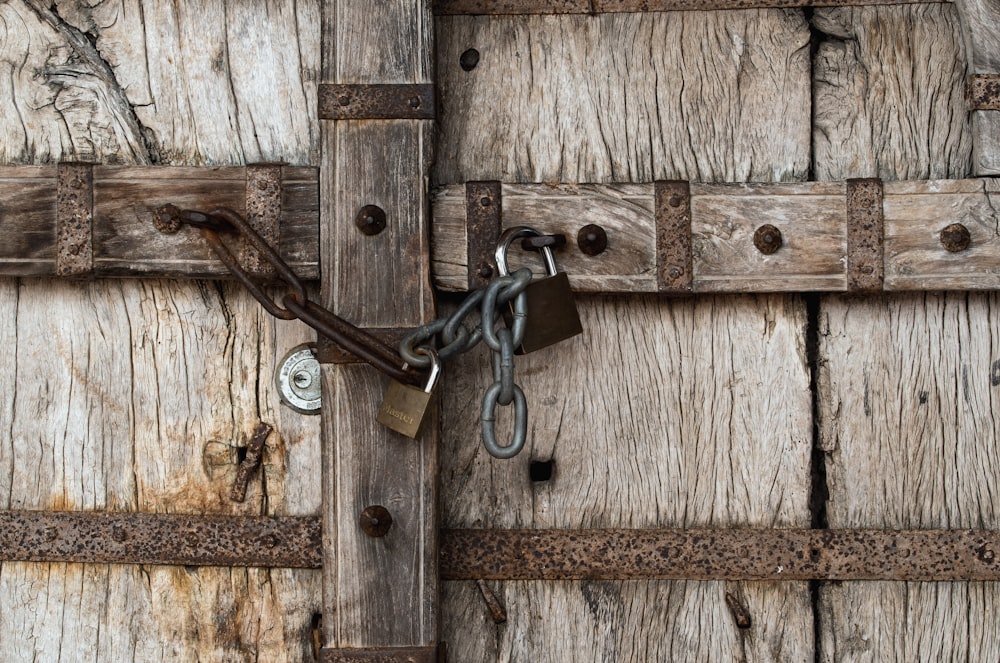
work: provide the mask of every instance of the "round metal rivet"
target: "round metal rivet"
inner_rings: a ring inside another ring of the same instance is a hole
[[[463,70],[467,72],[471,71],[478,65],[480,58],[480,53],[474,48],[470,48],[462,53],[459,60],[460,65]]]
[[[351,97],[347,95],[341,95],[338,99],[339,104],[342,106],[346,106],[350,105],[351,101]]]
[[[411,98],[410,103],[410,107],[415,110],[420,108],[422,105],[422,101],[420,97],[415,96]]]
[[[771,224],[766,224],[759,227],[756,231],[753,239],[755,247],[762,253],[766,255],[771,255],[781,248],[783,244],[783,239],[780,230]]]
[[[287,353],[280,363],[274,379],[282,402],[295,411],[304,414],[319,414],[321,406],[321,394],[320,365],[315,353],[315,348],[310,344],[304,344],[295,347]]]
[[[375,538],[385,537],[392,525],[392,519],[391,515],[385,507],[380,505],[373,505],[365,508],[360,514],[359,523],[363,531],[369,536]]]
[[[682,201],[681,197],[677,195],[674,195],[669,198],[668,203],[671,207],[675,207],[675,208],[680,206]]]
[[[942,245],[948,252],[957,253],[968,249],[971,243],[971,235],[967,227],[960,223],[954,223],[945,227],[940,233],[940,240]]]
[[[601,226],[594,224],[588,224],[579,231],[577,238],[577,244],[580,249],[585,255],[592,256],[596,256],[602,253],[607,249],[608,241],[607,233]]]
[[[122,543],[127,539],[127,535],[123,527],[117,525],[112,528],[111,533],[111,537],[115,542]]]
[[[382,232],[386,228],[387,222],[386,212],[381,208],[375,205],[366,205],[360,209],[355,218],[355,225],[362,233],[368,236],[373,236]]]
[[[492,202],[491,198],[483,196],[480,201],[480,205],[483,207],[489,207],[492,203]]]

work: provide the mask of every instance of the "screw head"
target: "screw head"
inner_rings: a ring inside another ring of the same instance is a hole
[[[338,101],[341,106],[346,106],[350,105],[351,101],[351,97],[348,95],[342,95],[338,97]]]
[[[384,537],[390,529],[392,524],[392,519],[391,515],[385,507],[380,505],[373,505],[365,508],[361,513],[359,519],[359,523],[363,531],[369,536],[375,538]]]
[[[468,72],[474,69],[478,65],[480,58],[480,54],[476,48],[470,48],[462,53],[459,59],[460,66],[464,71]]]
[[[585,255],[592,256],[596,256],[604,252],[607,248],[608,242],[607,233],[601,226],[594,224],[588,224],[578,232],[577,241],[578,246]]]
[[[412,109],[416,110],[422,107],[422,100],[419,96],[415,96],[410,99],[409,104]]]
[[[783,239],[780,230],[771,224],[766,224],[759,227],[755,232],[753,241],[755,246],[762,254],[769,255],[773,254],[779,250],[783,244]]]
[[[967,227],[960,223],[952,223],[940,231],[940,241],[944,248],[949,252],[956,253],[964,251],[969,248],[971,241],[971,234]]]
[[[364,235],[371,236],[379,234],[386,228],[387,222],[386,213],[379,207],[375,205],[366,205],[360,209],[355,218],[355,225]]]

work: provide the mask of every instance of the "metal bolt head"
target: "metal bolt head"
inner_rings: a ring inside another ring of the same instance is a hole
[[[956,253],[964,251],[969,248],[971,241],[971,235],[967,227],[960,223],[952,223],[940,231],[940,241],[944,248],[949,252]]]
[[[671,207],[678,207],[681,205],[682,199],[680,196],[675,194],[669,198],[668,203]]]
[[[762,254],[769,255],[773,254],[779,250],[783,244],[783,239],[780,230],[771,224],[766,224],[759,227],[755,232],[753,241],[755,246]]]
[[[351,101],[351,97],[348,95],[342,95],[338,97],[338,103],[342,106],[346,106],[350,105]]]
[[[604,252],[607,248],[608,242],[607,233],[601,226],[594,224],[588,224],[578,232],[577,241],[578,246],[585,255],[592,256],[596,256]]]
[[[391,515],[385,507],[380,505],[373,505],[365,508],[360,514],[359,523],[363,531],[369,536],[375,538],[384,537],[390,529],[392,524],[392,519]]]
[[[111,530],[111,539],[118,543],[123,543],[127,539],[127,535],[125,529],[119,525],[114,525]]]
[[[462,53],[459,60],[460,65],[463,70],[467,72],[471,71],[478,65],[480,58],[480,54],[476,48],[470,48]]]
[[[373,236],[379,234],[386,228],[387,220],[385,211],[376,205],[366,205],[360,209],[355,218],[355,225],[362,233],[368,236]]]
[[[484,263],[477,272],[479,276],[484,279],[488,279],[492,277],[494,273],[494,269],[491,265]]]
[[[416,110],[422,107],[422,100],[419,96],[415,96],[410,99],[409,105],[412,109]]]
[[[275,375],[275,382],[282,402],[295,411],[304,414],[319,414],[321,407],[321,392],[320,365],[315,352],[315,348],[310,344],[303,344],[291,349],[281,361]]]

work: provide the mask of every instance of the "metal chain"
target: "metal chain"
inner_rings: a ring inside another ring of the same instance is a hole
[[[484,394],[481,413],[481,432],[484,446],[491,455],[504,459],[514,457],[525,445],[527,426],[527,406],[524,392],[514,381],[514,348],[522,343],[527,321],[527,298],[524,291],[533,279],[531,269],[523,268],[495,279],[486,287],[472,292],[452,315],[414,329],[400,344],[398,353],[379,339],[309,299],[301,282],[291,268],[242,216],[230,209],[222,208],[206,213],[166,205],[157,211],[157,226],[163,233],[175,233],[184,224],[198,228],[218,258],[272,316],[285,320],[299,319],[355,356],[400,382],[417,385],[420,375],[416,369],[431,369],[432,363],[428,350],[434,351],[436,337],[442,342],[436,350],[438,358],[443,361],[467,352],[483,342],[491,349],[494,381]],[[218,234],[224,231],[236,231],[273,267],[279,278],[290,290],[278,302],[242,267],[230,248]],[[512,442],[504,447],[497,443],[495,429],[496,407],[514,404],[514,430]],[[480,313],[480,324],[470,329],[464,322],[477,308]],[[503,311],[513,301],[510,328],[505,326]]]
[[[440,359],[444,360],[472,350],[482,341],[491,349],[494,382],[484,394],[481,412],[481,434],[484,446],[489,453],[497,458],[508,459],[518,454],[525,444],[527,433],[527,405],[523,391],[514,381],[514,348],[522,343],[527,321],[527,298],[525,290],[533,278],[530,269],[522,268],[513,274],[497,278],[487,286],[470,293],[452,315],[417,328],[403,339],[399,347],[400,354],[408,363],[420,367],[431,362],[419,349],[440,336],[441,344],[437,351]],[[497,405],[506,406],[514,404],[514,431],[511,443],[502,447],[497,441],[495,427]],[[471,329],[466,323],[468,316],[477,308],[480,313],[480,324]],[[502,310],[513,301],[511,326],[507,328]]]

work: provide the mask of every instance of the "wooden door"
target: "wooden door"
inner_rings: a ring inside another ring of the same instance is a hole
[[[427,610],[408,629],[402,609],[382,620],[365,601],[380,589],[348,548],[379,545],[355,541],[344,477],[397,476],[440,464],[440,494],[435,505],[433,474],[403,489],[431,496],[412,517],[446,529],[751,528],[997,529],[997,468],[995,294],[955,292],[861,295],[773,293],[745,272],[744,294],[655,295],[645,286],[655,266],[618,279],[611,294],[579,294],[584,336],[516,361],[530,407],[529,445],[510,462],[491,458],[479,444],[479,397],[492,380],[487,354],[478,350],[448,364],[441,389],[438,447],[408,447],[402,469],[391,467],[392,447],[360,473],[346,471],[365,460],[345,445],[386,439],[343,395],[353,389],[371,401],[381,384],[367,368],[328,366],[325,423],[281,405],[271,376],[286,350],[317,337],[298,322],[277,322],[237,285],[228,281],[4,278],[0,291],[0,509],[323,517],[328,537],[323,572],[315,569],[0,562],[0,661],[310,661],[322,646],[419,645],[441,639],[451,661],[981,661],[999,657],[995,583],[795,580],[444,580],[438,598],[420,570],[436,557],[435,529],[418,532],[411,574],[425,584],[387,600]],[[553,3],[551,15],[445,15],[461,2],[398,1],[334,13],[344,2],[46,3],[18,0],[0,4],[1,163],[18,166],[68,161],[191,168],[170,175],[202,181],[213,168],[268,161],[320,168],[322,200],[324,256],[365,265],[369,246],[348,235],[354,193],[380,177],[377,164],[353,169],[346,158],[425,146],[430,127],[399,124],[391,146],[372,140],[368,124],[320,125],[317,86],[321,83],[419,83],[433,68],[437,91],[435,158],[429,177],[435,209],[433,271],[441,312],[452,311],[465,284],[464,235],[440,232],[455,214],[442,201],[465,182],[496,180],[571,240],[556,256],[572,273],[601,283],[601,265],[635,263],[634,226],[608,214],[609,249],[595,259],[581,255],[574,237],[580,222],[528,183],[610,185],[588,200],[651,214],[652,202],[619,194],[629,182],[804,183],[876,176],[886,182],[992,176],[998,174],[997,111],[967,112],[966,74],[998,72],[996,2],[865,7],[608,12]],[[430,303],[370,307],[326,280],[327,300],[369,327],[418,323],[430,313]],[[243,504],[228,499],[242,449],[260,422],[272,425],[261,470]],[[497,624],[481,587],[496,595],[507,620]],[[425,243],[406,255],[418,266],[430,261]],[[395,204],[425,184],[399,183]],[[810,219],[792,219],[786,233],[811,229]],[[342,446],[323,456],[321,436]],[[385,41],[391,28],[417,37]],[[0,233],[11,204],[0,200]],[[388,544],[374,563],[395,559]]]

